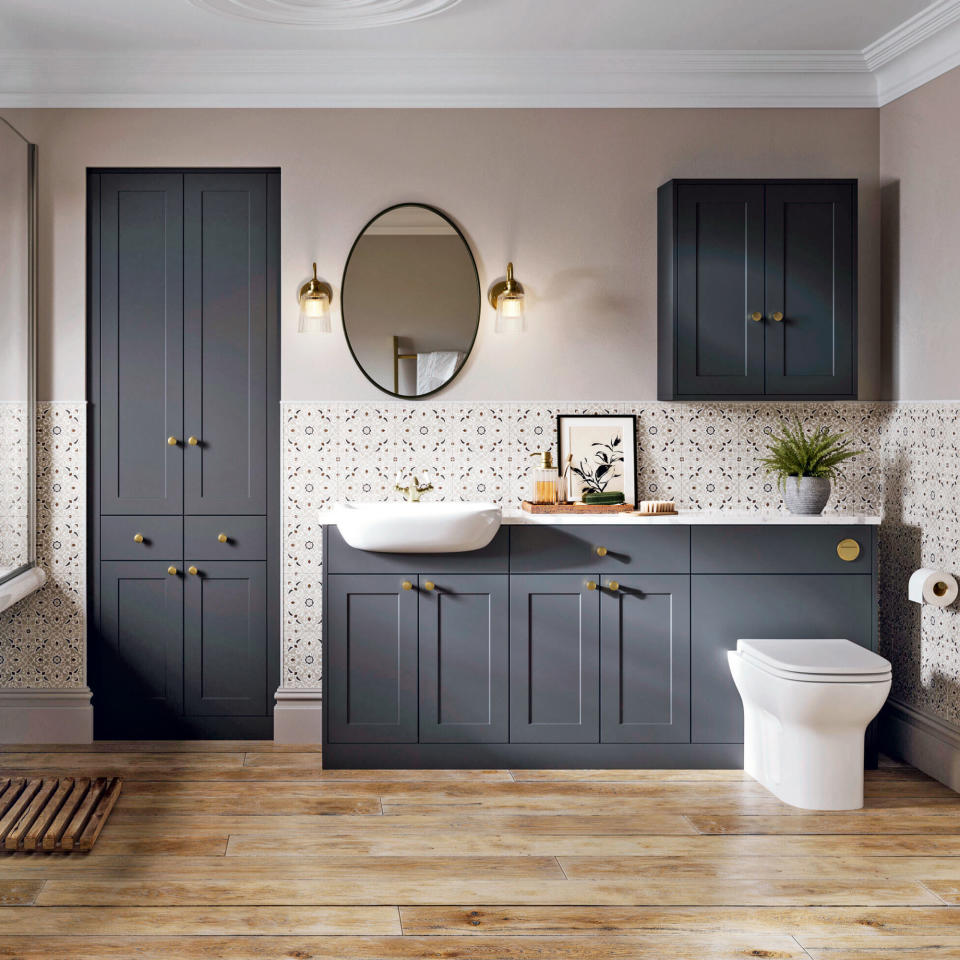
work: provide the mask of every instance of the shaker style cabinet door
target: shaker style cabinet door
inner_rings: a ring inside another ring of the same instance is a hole
[[[91,242],[91,284],[99,289],[99,310],[89,319],[98,329],[100,379],[90,393],[99,408],[99,513],[160,515],[181,514],[183,503],[183,386],[182,373],[183,285],[182,176],[175,174],[147,172],[99,176],[100,205]]]
[[[159,736],[182,713],[183,693],[183,585],[182,562],[172,557],[161,560],[101,562],[99,573],[100,594],[99,617],[95,627],[97,641],[91,645],[99,708],[96,713],[97,737]]]
[[[599,591],[588,589],[588,582],[597,582],[595,575],[518,575],[510,577],[510,738],[512,742],[535,743],[594,743],[599,741]]]
[[[600,602],[601,672],[601,741],[613,743],[689,742],[690,735],[690,578],[686,576],[627,576],[617,577],[615,590],[610,588],[610,578],[603,577],[604,587]]]
[[[184,450],[185,514],[267,514],[267,182],[268,174],[250,173],[184,174],[184,431],[187,435]]]
[[[855,333],[856,299],[855,268],[856,246],[856,190],[852,184],[769,184],[766,189],[766,393],[770,395],[814,397],[819,396],[856,397],[856,338]]]
[[[504,743],[508,741],[508,662],[509,656],[508,577],[493,575],[420,575],[419,607],[420,743]]]
[[[734,396],[764,393],[764,330],[763,221],[764,187],[756,184],[682,184],[677,187],[676,269],[676,393],[684,395]]]
[[[327,618],[324,671],[328,679],[327,717],[330,741],[345,743],[416,743],[418,738],[418,597],[416,576],[339,574],[328,577]]]

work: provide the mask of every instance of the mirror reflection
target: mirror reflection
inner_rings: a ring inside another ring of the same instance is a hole
[[[478,327],[481,299],[476,264],[464,237],[450,219],[431,207],[415,204],[395,205],[374,218],[358,236],[346,265],[341,292],[344,327],[350,349],[364,374],[379,388],[398,397],[421,397],[435,392],[450,382],[462,368],[471,350]]]

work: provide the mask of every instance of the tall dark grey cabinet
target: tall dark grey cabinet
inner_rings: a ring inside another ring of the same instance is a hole
[[[272,170],[92,170],[88,172],[89,396],[91,404],[91,677],[97,737],[271,737],[273,693],[279,683],[279,172]]]

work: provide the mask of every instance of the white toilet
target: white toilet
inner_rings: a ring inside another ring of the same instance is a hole
[[[845,639],[740,639],[735,650],[727,653],[732,676],[742,699],[744,711],[744,769],[781,800],[796,807],[817,810],[857,809],[863,806],[864,735],[867,726],[884,704],[891,686],[891,665],[886,659]]]

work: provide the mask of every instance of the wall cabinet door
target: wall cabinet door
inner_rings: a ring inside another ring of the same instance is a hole
[[[504,743],[508,741],[508,662],[509,656],[508,577],[492,575],[427,575],[419,577],[420,742]],[[436,584],[432,591],[425,588],[427,581]]]
[[[599,591],[588,589],[587,583],[599,579],[594,575],[525,575],[510,577],[510,738],[512,742],[539,743],[586,743],[599,741]]]
[[[182,177],[176,174],[152,173],[106,174],[99,178],[100,206],[94,219],[100,239],[91,249],[91,281],[99,291],[99,310],[90,319],[97,328],[99,384],[95,383],[90,395],[99,406],[100,513],[166,515],[182,513],[183,402],[182,355],[183,317],[183,280]]]
[[[417,576],[340,574],[328,576],[327,618],[324,672],[328,677],[327,717],[330,741],[348,743],[416,743],[418,738],[418,594],[416,589],[403,589],[404,580],[416,588]]]
[[[267,514],[267,178],[259,173],[185,174],[184,187],[184,430],[200,442],[184,448],[185,513],[190,514]]]
[[[618,590],[604,589],[600,599],[601,684],[601,741],[619,743],[688,742],[690,736],[690,578],[686,576],[627,576],[617,577]]]
[[[729,396],[762,394],[764,387],[764,323],[752,320],[753,315],[764,311],[763,242],[763,185],[753,184],[705,184],[681,184],[677,193],[676,280],[676,329],[677,393],[691,395]]]
[[[766,191],[766,394],[806,396],[856,395],[855,330],[855,188],[850,184],[768,184]]]
[[[873,603],[872,578],[868,575],[777,575],[696,575],[692,577],[692,740],[699,743],[735,743],[743,741],[743,717],[741,701],[730,674],[726,651],[736,649],[737,639],[766,638],[844,638],[868,647],[871,643]]]
[[[97,643],[90,645],[95,652],[96,687],[99,700],[97,714],[98,736],[134,736],[163,730],[182,713],[183,691],[183,584],[182,565],[177,558],[163,560],[102,562],[99,567],[100,596]],[[171,565],[179,572],[172,575],[167,572]]]
[[[267,627],[267,565],[262,562],[223,561],[197,562],[198,574],[185,576],[184,618],[185,623],[185,714],[189,716],[263,716],[267,703],[267,663],[265,638]]]

